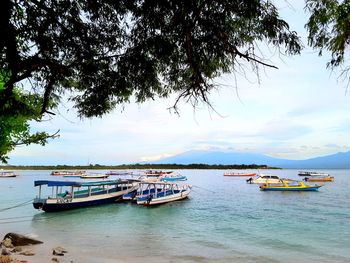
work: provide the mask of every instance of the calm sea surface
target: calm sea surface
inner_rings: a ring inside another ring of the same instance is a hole
[[[335,182],[327,183],[317,192],[261,192],[256,185],[247,184],[244,177],[237,178],[225,177],[222,170],[182,170],[178,172],[188,177],[188,183],[194,186],[188,200],[148,208],[129,203],[120,203],[56,213],[47,213],[36,210],[29,204],[5,211],[1,210],[33,199],[38,191],[33,185],[34,180],[43,179],[58,179],[49,175],[51,171],[19,171],[20,176],[16,178],[0,178],[0,238],[7,232],[15,232],[32,235],[42,240],[76,249],[85,256],[84,261],[73,262],[111,262],[123,259],[129,262],[131,258],[146,262],[154,261],[163,262],[324,262],[350,262],[350,170],[324,170],[335,177]],[[301,179],[297,174],[297,170],[275,170],[263,172],[288,178]]]

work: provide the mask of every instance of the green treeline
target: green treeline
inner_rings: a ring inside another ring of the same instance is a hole
[[[86,166],[81,165],[73,166],[69,165],[65,165],[33,166],[14,166],[10,165],[4,166],[0,166],[2,169],[13,170],[88,170],[109,170],[144,169],[205,169],[219,169],[223,170],[230,169],[280,169],[275,167],[270,167],[266,165],[259,165],[253,164],[247,165],[243,164],[223,165],[196,164],[190,164],[186,165],[180,164],[133,164],[111,165],[107,165],[91,164]]]

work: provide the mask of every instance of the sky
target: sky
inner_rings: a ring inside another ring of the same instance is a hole
[[[141,105],[133,103],[117,108],[114,112],[99,118],[80,120],[67,102],[60,109],[60,114],[49,121],[33,125],[34,130],[43,130],[53,133],[60,129],[60,137],[52,140],[44,147],[37,145],[18,147],[10,155],[9,163],[15,165],[55,165],[59,164],[80,165],[94,164],[113,165],[152,161],[193,150],[214,150],[258,153],[274,157],[299,160],[350,150],[350,96],[347,92],[346,83],[339,80],[338,73],[325,69],[330,54],[319,57],[317,52],[307,47],[306,32],[304,28],[308,15],[303,10],[303,1],[281,1],[277,5],[280,9],[280,14],[302,38],[305,48],[299,56],[281,57],[271,51],[265,55],[278,69],[266,69],[261,72],[259,82],[254,74],[240,75],[224,75],[214,81],[220,86],[208,96],[216,111],[202,104],[194,110],[191,105],[179,103],[180,115],[170,113],[168,109],[174,104],[176,96],[147,102]],[[261,50],[267,50],[262,45]]]

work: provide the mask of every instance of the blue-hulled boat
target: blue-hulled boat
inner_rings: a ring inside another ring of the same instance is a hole
[[[161,176],[159,180],[162,181],[186,181],[187,179],[187,177],[180,174],[169,174]]]
[[[61,211],[66,210],[103,204],[117,202],[123,195],[138,189],[138,183],[133,180],[114,180],[94,182],[81,182],[40,180],[34,182],[34,186],[39,187],[39,191],[38,196],[34,199],[33,204],[34,208],[49,212]],[[43,185],[51,189],[51,193],[48,194],[47,189],[42,189]]]

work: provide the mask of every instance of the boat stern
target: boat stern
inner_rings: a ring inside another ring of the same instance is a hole
[[[37,198],[35,198],[33,202],[33,207],[36,209],[42,209],[45,203],[45,199]]]

